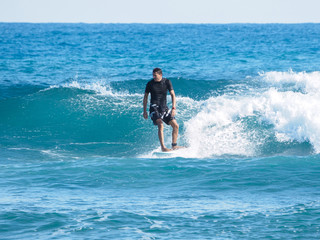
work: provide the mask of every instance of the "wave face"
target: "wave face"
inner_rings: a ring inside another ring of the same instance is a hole
[[[320,72],[289,72],[267,72],[238,81],[195,81],[180,78],[172,80],[177,94],[178,120],[180,127],[180,143],[189,147],[184,151],[178,151],[177,156],[203,158],[228,155],[243,156],[261,156],[279,154],[291,154],[306,155],[320,152],[320,127],[318,123],[320,119],[318,108],[320,101]],[[124,157],[133,156],[146,156],[151,157],[150,153],[158,147],[157,131],[150,120],[146,121],[142,116],[142,101],[144,88],[147,80],[135,81],[107,82],[89,82],[73,81],[59,85],[55,85],[41,89],[35,88],[33,93],[22,96],[3,99],[0,103],[2,139],[0,143],[8,148],[24,148],[87,154]],[[165,130],[165,140],[169,144],[171,140],[171,130],[168,126]]]

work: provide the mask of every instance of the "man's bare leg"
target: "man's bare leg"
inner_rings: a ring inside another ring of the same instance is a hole
[[[158,135],[161,147],[161,149],[164,153],[165,152],[171,151],[171,149],[166,148],[164,144],[164,139],[163,130],[164,126],[163,128],[163,123],[161,119],[157,119],[156,122],[158,126]]]
[[[179,130],[179,126],[176,120],[174,119],[168,123],[172,126],[173,130],[172,131],[172,143],[175,144],[177,143],[177,141]],[[172,149],[182,148],[180,146],[174,145],[176,146],[172,146]]]

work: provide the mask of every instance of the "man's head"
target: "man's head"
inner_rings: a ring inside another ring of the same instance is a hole
[[[155,81],[161,81],[162,77],[162,70],[159,68],[154,68],[153,71],[153,77]]]

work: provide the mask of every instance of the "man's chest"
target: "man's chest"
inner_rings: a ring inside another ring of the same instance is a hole
[[[167,92],[167,87],[165,83],[161,82],[157,83],[154,83],[151,87],[151,94],[156,94],[156,95],[160,94],[163,95],[164,93],[164,96]]]

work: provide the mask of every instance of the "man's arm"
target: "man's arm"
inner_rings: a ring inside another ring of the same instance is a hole
[[[143,102],[143,115],[146,120],[148,118],[147,109],[147,105],[148,97],[149,93],[145,92]]]
[[[170,93],[172,101],[172,114],[171,114],[173,118],[175,116],[176,112],[176,99],[174,90],[171,90]]]

